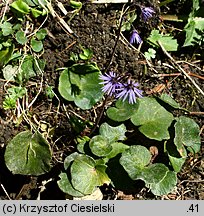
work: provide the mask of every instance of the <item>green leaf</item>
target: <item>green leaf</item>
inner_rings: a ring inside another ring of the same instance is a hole
[[[173,39],[173,37],[167,34],[168,35],[163,35],[159,33],[159,30],[152,30],[151,34],[150,35],[147,39],[153,46],[158,47],[159,47],[159,43],[157,42],[160,42],[166,51],[177,51],[178,47],[178,44],[176,39]]]
[[[14,1],[10,6],[11,7],[18,11],[19,12],[23,14],[26,14],[30,12],[30,8],[28,4],[27,4],[22,0],[16,0],[18,1]]]
[[[43,12],[34,8],[31,8],[31,12],[34,17],[37,18],[41,15],[42,15]]]
[[[64,163],[64,168],[66,171],[69,167],[71,163],[72,162],[73,162],[76,157],[80,155],[79,153],[75,152],[71,154],[65,158]]]
[[[45,173],[49,171],[50,170],[51,152],[50,147],[46,140],[43,138],[41,134],[37,133],[33,134],[33,133],[29,131],[25,131],[18,134],[10,141],[6,147],[5,155],[4,156],[6,165],[10,171],[14,174],[29,175],[40,175]]]
[[[200,134],[199,136],[200,131],[199,127],[196,122],[192,119],[187,117],[181,116],[181,118],[180,116],[175,124],[175,135],[174,142],[177,147],[178,151],[182,148],[183,144],[185,146],[192,147],[199,146],[198,150],[200,149],[201,141]]]
[[[36,74],[33,67],[34,67],[34,60],[33,56],[29,55],[25,57],[22,63],[21,68],[21,69],[17,75],[17,81],[20,83],[26,82],[30,79],[29,78],[36,76]]]
[[[13,45],[9,47],[4,50],[1,50],[0,53],[0,67],[1,67],[9,62],[10,59],[13,53],[14,47],[14,45]]]
[[[99,135],[96,135],[98,136],[94,136],[91,140],[90,139],[89,146],[91,150],[95,155],[100,157],[105,156],[110,153],[111,149],[112,151],[112,147],[109,143],[107,138],[103,136]]]
[[[69,70],[70,71],[73,73],[83,75],[87,75],[85,74],[100,72],[99,68],[98,67],[95,63],[86,63],[84,64],[75,64],[70,67]]]
[[[124,101],[124,102],[121,100],[117,100],[117,101],[115,106],[117,107],[112,107],[108,108],[107,112],[106,112],[108,117],[113,120],[119,122],[127,120],[133,115],[138,107],[138,103],[133,104],[129,104],[127,100]]]
[[[71,181],[74,188],[80,192],[84,194],[91,194],[97,186],[98,186],[102,185],[101,178],[102,177],[103,179],[103,176],[101,176],[100,172],[97,171],[96,166],[95,168],[96,163],[93,158],[90,157],[86,155],[78,155],[80,156],[76,157],[72,165],[71,166]]]
[[[176,173],[171,171],[168,171],[164,178],[158,183],[156,184],[151,184],[146,186],[150,186],[151,192],[155,195],[159,196],[168,194],[169,193],[173,190],[177,183],[177,180]]]
[[[81,68],[81,66],[79,67],[73,66],[69,68],[64,70],[61,74],[59,80],[59,84],[58,88],[60,93],[62,97],[69,101],[74,101],[76,105],[82,109],[89,109],[93,106],[100,100],[102,99],[102,94],[100,82],[99,77],[100,73],[99,70],[95,71],[96,67],[91,73],[91,70],[86,70],[86,69],[90,68],[94,69],[93,68],[90,64],[90,67],[86,67],[85,71],[87,73],[83,74],[84,71],[78,71],[77,69]]]
[[[75,9],[80,9],[82,7],[82,3],[79,1],[70,0],[70,6]]]
[[[124,20],[122,24],[121,30],[122,32],[125,31],[130,31],[132,26],[133,22],[136,20],[137,16],[136,10],[133,10],[133,12],[129,12],[127,15],[127,18],[123,19]]]
[[[132,123],[137,126],[139,126],[139,129],[141,133],[142,133],[147,137],[151,139],[159,140],[160,141],[165,139],[169,139],[170,137],[168,130],[169,127],[174,119],[172,114],[165,109],[159,104],[155,98],[151,98],[145,97],[141,99],[139,99],[139,105],[138,109],[135,113],[131,118]]]
[[[4,79],[7,80],[11,81],[15,81],[15,80],[14,78],[18,71],[18,66],[6,65],[2,70]]]
[[[107,139],[108,139],[109,143],[121,140],[125,140],[126,138],[125,134],[126,132],[126,128],[124,124],[122,124],[116,127],[113,127],[107,124],[108,123],[104,123],[100,126],[99,131],[100,135],[101,135]]]
[[[57,181],[57,183],[59,187],[63,192],[75,197],[80,197],[85,195],[81,193],[80,192],[74,189],[68,178],[67,174],[62,172],[59,176],[60,178],[61,179]]]
[[[3,36],[7,36],[11,34],[13,34],[13,32],[14,32],[12,28],[14,26],[9,22],[6,21],[4,22],[1,24],[0,23],[0,27],[2,30]]]
[[[169,170],[168,169],[164,164],[160,163],[154,163],[156,164],[151,164],[147,167],[145,167],[141,174],[140,178],[144,180],[146,184],[156,184],[160,182],[166,175]]]
[[[187,159],[183,157],[179,158],[171,156],[168,152],[169,159],[171,164],[173,168],[176,173],[180,172],[181,169],[186,160]]]
[[[109,184],[111,181],[107,174],[106,175],[106,170],[107,166],[105,165],[96,165],[95,167],[98,178],[99,186],[100,186],[104,184]]]
[[[125,150],[122,154],[121,158],[120,159],[120,163],[126,171],[130,177],[131,178],[134,180],[138,178],[138,176],[140,176],[142,171],[146,165],[147,166],[150,162],[151,158],[151,154],[148,150],[148,149],[142,146],[138,145],[137,146],[133,145],[135,146],[130,146],[129,149]]]
[[[22,45],[23,45],[28,41],[26,35],[25,37],[25,33],[23,31],[19,30],[15,35],[17,42],[21,44]]]
[[[146,59],[151,60],[152,57],[154,59],[156,56],[156,50],[155,50],[151,48],[150,49],[149,47],[148,52],[143,53],[145,54]]]
[[[91,140],[90,139],[90,138],[86,136],[82,136],[84,137],[78,137],[77,140],[78,144],[77,145],[77,149],[79,152],[84,154],[85,152],[84,148],[86,143]]]
[[[36,34],[36,36],[38,40],[42,40],[46,37],[47,33],[46,29],[40,29]]]
[[[7,95],[4,100],[3,103],[3,108],[6,110],[11,109],[15,109],[16,107],[16,99]]]
[[[12,87],[7,90],[9,95],[10,96],[16,99],[19,98],[21,98],[26,94],[27,90],[25,87],[17,86],[13,86],[15,87]]]
[[[80,53],[79,56],[82,60],[87,60],[91,59],[93,55],[93,51],[89,49],[84,49],[83,47],[83,53]]]
[[[111,145],[112,149],[108,155],[106,155],[106,158],[110,159],[111,158],[112,158],[121,153],[122,153],[127,149],[129,149],[129,146],[124,144],[120,142],[115,142],[111,143]]]
[[[166,93],[162,93],[162,94],[159,99],[160,99],[172,107],[176,109],[180,109],[180,105],[167,94]]]
[[[186,37],[185,41],[183,45],[184,47],[187,46],[191,46],[195,44],[196,43],[200,44],[202,40],[202,35],[204,28],[204,18],[200,17],[197,17],[193,18],[189,18],[187,25],[184,28],[185,33],[186,31]]]
[[[32,47],[33,51],[38,52],[42,51],[43,47],[43,45],[42,41],[37,41],[36,39],[32,38],[31,41],[31,49]]]

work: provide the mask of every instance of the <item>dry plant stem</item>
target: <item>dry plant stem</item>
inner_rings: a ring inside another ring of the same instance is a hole
[[[4,184],[1,184],[0,183],[1,187],[8,198],[10,201],[11,199],[3,185]]]
[[[104,109],[108,98],[107,96],[103,102],[102,107],[102,108],[98,117],[96,120],[96,121],[93,128],[92,129],[89,134],[89,137],[92,133],[93,134],[97,127],[103,115]]]
[[[65,32],[67,32],[69,34],[73,34],[74,33],[65,21],[61,18],[60,17],[54,10],[50,2],[49,4],[48,2],[47,6],[50,12],[53,17],[53,18],[57,18],[57,19],[62,27],[64,28]]]
[[[164,53],[170,60],[175,67],[177,69],[187,77],[197,89],[204,97],[204,92],[202,90],[190,76],[183,68],[182,69],[180,65],[178,65],[178,64],[169,53],[168,53],[160,42],[159,40],[158,43],[162,49]]]
[[[158,74],[151,76],[154,77],[166,77],[177,76],[181,76],[184,74],[178,73],[172,73],[170,74]],[[189,71],[188,75],[191,76],[204,80],[204,77],[190,72]]]
[[[124,14],[125,14],[128,9],[128,7],[124,12],[124,5],[121,12],[119,27],[118,28],[118,32],[116,40],[114,46],[111,56],[106,66],[104,73],[108,71],[110,65],[111,65],[116,49],[120,36],[122,24]]]
[[[122,24],[124,14],[125,14],[128,9],[128,7],[124,12],[124,7],[126,6],[123,6],[121,13],[119,26],[118,28],[118,32],[114,47],[112,52],[110,60],[108,62],[104,71],[107,72],[109,68],[110,64],[111,65],[113,57],[115,53],[116,49],[120,36]],[[103,115],[104,109],[108,98],[107,96],[103,102],[101,111],[94,125],[94,126],[90,132],[89,135],[93,134],[97,127]]]

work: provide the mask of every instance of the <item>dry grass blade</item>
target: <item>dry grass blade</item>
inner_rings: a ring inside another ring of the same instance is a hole
[[[64,20],[64,19],[61,18],[56,12],[53,8],[50,2],[49,4],[48,2],[47,6],[49,10],[49,11],[53,17],[54,18],[56,18],[64,29],[70,34],[73,34],[74,33],[68,25]]]
[[[203,91],[191,77],[176,61],[174,59],[165,49],[163,45],[162,45],[160,41],[158,41],[158,43],[162,49],[164,53],[170,60],[176,69],[177,69],[187,77],[197,89],[204,97],[204,93]]]

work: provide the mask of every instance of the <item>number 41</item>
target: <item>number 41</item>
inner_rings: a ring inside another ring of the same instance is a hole
[[[189,211],[193,212],[195,212],[193,211],[198,212],[198,204],[194,205],[195,204],[191,204],[189,208]]]

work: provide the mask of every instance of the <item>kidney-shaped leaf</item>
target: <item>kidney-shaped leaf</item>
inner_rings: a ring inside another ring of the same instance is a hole
[[[150,184],[150,188],[152,193],[155,195],[159,196],[168,194],[169,193],[173,190],[177,183],[177,180],[176,173],[172,171],[168,171],[165,176],[159,183],[155,184]]]
[[[159,183],[166,175],[169,170],[168,169],[164,164],[160,163],[154,163],[156,164],[151,164],[147,167],[145,167],[142,173],[141,178],[148,184]]]
[[[6,148],[5,155],[5,159],[6,165],[11,172],[15,174],[30,175],[40,175],[45,173],[49,171],[50,169],[51,153],[49,145],[46,141],[42,136],[41,134],[37,133],[33,134],[32,132],[28,131],[24,131],[15,136],[8,144]]]
[[[189,146],[187,147],[199,146],[199,148],[194,148],[198,150],[200,149],[201,141],[200,134],[199,136],[200,131],[199,127],[195,121],[194,120],[184,116],[180,116],[175,124],[175,135],[174,142],[177,147],[178,151],[182,146],[182,145]]]
[[[103,177],[106,175],[104,173],[104,169],[101,169],[101,165],[99,170],[97,170],[96,163],[94,159],[86,155],[78,155],[80,156],[76,157],[72,165],[71,166],[71,181],[74,188],[84,194],[91,194],[97,186],[101,186],[102,184],[107,182],[107,179]],[[102,181],[104,180],[105,182]]]
[[[168,95],[168,94],[164,93],[160,96],[159,100],[160,99],[171,106],[172,107],[176,109],[179,109],[180,107],[180,105],[173,99]]]
[[[62,172],[59,176],[60,178],[61,179],[57,181],[57,183],[59,187],[63,192],[75,197],[80,197],[85,195],[83,194],[78,191],[74,189],[69,180],[67,174]]]
[[[122,154],[122,155],[120,159],[120,163],[126,171],[130,177],[134,180],[138,178],[138,176],[140,176],[143,169],[150,163],[151,155],[147,148],[139,145],[135,146],[130,146],[129,149],[125,150]]]
[[[89,144],[90,150],[91,148],[92,153],[100,157],[103,156],[107,156],[105,155],[109,154],[112,149],[112,147],[108,141],[109,140],[105,137],[100,135],[96,135],[98,136],[94,136],[90,141]]]
[[[114,157],[120,153],[124,152],[125,150],[129,148],[129,146],[124,144],[121,142],[113,142],[115,143],[111,143],[112,150],[111,151],[107,156],[106,154],[106,158],[110,158],[109,159]]]
[[[102,96],[101,86],[100,82],[99,77],[100,72],[95,70],[91,73],[90,72],[85,74],[76,73],[76,69],[74,71],[72,67],[69,68],[64,70],[61,74],[59,80],[59,84],[58,88],[60,93],[62,97],[69,101],[74,101],[76,105],[82,109],[89,109],[93,106],[99,101],[101,100]]]
[[[120,126],[113,127],[107,124],[108,123],[104,123],[100,126],[99,131],[100,135],[101,135],[108,139],[109,143],[121,140],[125,140],[126,136],[125,137],[126,128],[124,124],[118,125]]]
[[[164,139],[169,139],[170,137],[168,130],[169,127],[174,119],[172,114],[165,109],[159,104],[155,98],[151,98],[145,97],[141,99],[139,99],[139,106],[137,110],[133,116],[131,118],[132,123],[137,126],[139,126],[139,128],[140,132],[144,134],[147,137],[151,139],[159,140],[160,141]]]
[[[127,120],[133,115],[138,106],[138,103],[133,104],[129,104],[127,100],[126,100],[123,102],[122,100],[118,100],[115,106],[117,107],[112,107],[108,108],[107,112],[107,116],[111,119],[115,121],[120,122]]]

